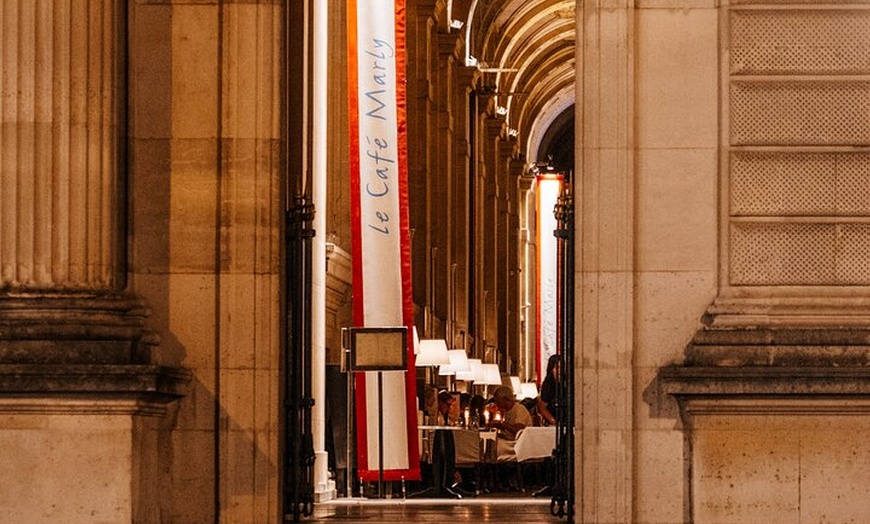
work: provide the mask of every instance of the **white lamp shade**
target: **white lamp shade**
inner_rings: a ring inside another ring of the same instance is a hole
[[[502,384],[500,371],[497,364],[482,364],[483,372],[483,380],[476,383],[486,385],[500,385]]]
[[[445,341],[441,339],[424,339],[420,341],[420,350],[416,360],[416,367],[428,367],[446,365],[450,363],[447,346]]]
[[[515,395],[519,399],[523,399],[522,394],[520,377],[516,376],[509,376],[512,389]]]
[[[484,378],[484,370],[482,360],[478,359],[471,359],[475,362],[471,362],[470,365],[474,374],[473,381],[479,384],[483,384]]]
[[[413,347],[414,353],[415,355],[419,355],[420,349],[420,340],[418,334],[418,332],[416,326],[413,326],[412,332],[413,338]]]
[[[468,371],[458,371],[455,376],[456,380],[470,381],[477,382],[478,380],[482,380],[482,363],[481,359],[468,359],[468,365],[469,367]]]
[[[521,389],[523,398],[537,398],[538,394],[538,391],[536,383],[532,382],[521,383]]]
[[[454,375],[459,372],[466,372],[470,369],[467,356],[464,349],[452,349],[448,351],[448,355],[450,362],[449,364],[440,366],[439,371],[439,375]]]

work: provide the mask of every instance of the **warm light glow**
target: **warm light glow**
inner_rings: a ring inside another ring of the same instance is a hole
[[[536,383],[532,382],[521,383],[522,398],[538,398],[538,391]]]
[[[427,367],[445,365],[450,363],[446,341],[439,339],[424,339],[420,341],[420,349],[416,364],[417,367]]]
[[[497,364],[482,364],[483,372],[483,380],[477,382],[478,384],[487,385],[502,385],[501,376],[500,371]]]
[[[470,370],[467,356],[464,349],[452,349],[448,351],[449,364],[440,366],[439,371],[439,375],[445,376],[448,375],[454,375],[458,372],[466,372]]]
[[[521,394],[522,394],[521,387],[521,382],[519,376],[510,376],[510,380],[512,389],[517,399],[522,399]]]
[[[469,367],[468,371],[458,371],[455,376],[456,380],[470,381],[473,382],[480,382],[483,378],[482,363],[481,359],[468,359],[468,365]]]
[[[537,249],[536,272],[536,344],[535,353],[539,379],[543,379],[542,370],[546,369],[546,363],[549,357],[557,352],[558,342],[558,247],[557,240],[553,233],[559,226],[553,211],[562,190],[562,175],[555,173],[537,174],[535,181],[536,193],[536,215],[538,223],[536,245]]]

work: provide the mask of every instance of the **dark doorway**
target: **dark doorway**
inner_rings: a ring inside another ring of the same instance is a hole
[[[560,114],[556,118],[545,133],[540,145],[537,157],[541,162],[549,160],[549,165],[556,172],[570,173],[574,171],[574,140],[575,136],[574,127],[574,111],[575,107],[573,104]]]

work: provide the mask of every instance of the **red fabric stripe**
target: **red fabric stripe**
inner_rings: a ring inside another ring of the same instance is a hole
[[[349,118],[349,158],[351,202],[352,250],[354,295],[353,306],[354,323],[359,326],[363,325],[364,317],[362,279],[362,266],[359,262],[362,258],[361,231],[360,181],[359,174],[360,167],[358,138],[359,134],[358,64],[356,0],[348,0],[348,88]]]
[[[401,216],[401,259],[404,325],[408,328],[408,340],[412,339],[413,325],[413,306],[411,260],[408,175],[407,164],[407,122],[406,65],[406,17],[405,0],[395,0],[396,50],[396,94],[399,149],[399,200]],[[412,341],[408,345],[408,370],[406,374],[406,397],[409,470],[403,473],[408,480],[416,480],[420,478],[417,426],[416,381],[415,358]]]
[[[349,108],[349,165],[351,200],[351,223],[354,297],[353,304],[353,319],[355,327],[364,325],[364,307],[362,277],[362,259],[360,190],[359,167],[359,111],[358,88],[357,9],[356,0],[348,0],[347,8],[348,50],[348,88],[347,92]],[[356,402],[355,409],[358,422],[356,432],[358,469],[368,469],[366,418],[365,374],[355,374]]]
[[[541,250],[536,248],[536,273],[535,277],[536,281],[535,289],[536,297],[536,301],[535,308],[536,312],[535,335],[535,351],[536,381],[539,389],[542,383],[541,357],[542,349],[541,316]],[[536,204],[536,216],[541,217],[541,196],[540,185],[538,184],[535,192]],[[540,225],[536,229],[536,246],[541,246],[541,229]],[[536,218],[536,223],[540,224],[540,221]]]

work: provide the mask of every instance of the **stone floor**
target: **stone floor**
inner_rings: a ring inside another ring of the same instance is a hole
[[[502,497],[478,497],[459,500],[437,499],[342,499],[316,504],[313,516],[300,518],[300,522],[329,523],[340,522],[374,524],[436,523],[456,524],[463,523],[491,523],[512,524],[521,523],[526,524],[568,522],[565,517],[561,518],[554,517],[550,511],[550,499],[521,496],[506,496]]]
[[[454,484],[455,493],[462,494],[462,499],[440,498],[429,480],[409,483],[406,492],[404,484],[387,482],[382,487],[389,498],[378,498],[378,483],[368,483],[360,487],[367,495],[362,497],[354,490],[354,496],[347,498],[340,493],[336,499],[315,503],[313,516],[299,518],[299,522],[385,524],[425,523],[448,524],[474,523],[529,524],[569,522],[566,517],[556,517],[551,512],[551,495],[538,492],[546,486],[547,470],[543,462],[520,469],[504,466],[476,470],[464,469],[460,470],[465,482]],[[286,522],[294,522],[291,517]]]

